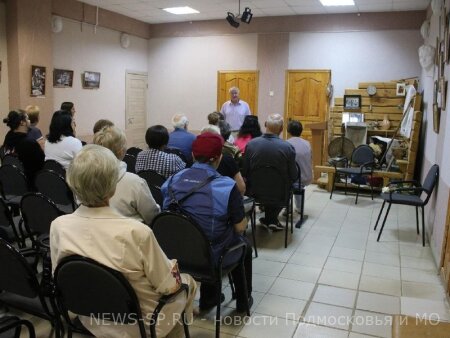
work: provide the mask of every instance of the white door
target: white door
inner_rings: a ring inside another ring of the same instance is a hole
[[[147,73],[127,72],[126,75],[126,119],[125,124],[128,143],[128,147],[138,147],[146,149],[145,134],[147,127],[147,109],[146,105],[147,91],[148,87],[147,82],[148,77]]]

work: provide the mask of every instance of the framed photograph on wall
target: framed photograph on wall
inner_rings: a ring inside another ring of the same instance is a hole
[[[98,72],[85,71],[83,74],[83,88],[88,89],[98,89],[100,84],[100,75],[102,75]]]
[[[73,71],[71,70],[58,69],[54,69],[53,74],[53,87],[58,88],[65,88],[72,87],[73,81]]]
[[[405,96],[406,94],[406,84],[404,83],[397,83],[396,86],[396,96]]]
[[[40,66],[34,66],[33,64],[31,71],[31,91],[30,95],[33,96],[45,96],[45,89],[46,71],[46,67]]]
[[[361,100],[361,95],[344,95],[343,103],[344,107],[344,110],[360,110],[361,108],[362,101]]]

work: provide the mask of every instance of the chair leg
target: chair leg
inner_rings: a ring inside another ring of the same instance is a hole
[[[185,337],[186,338],[190,338],[190,334],[187,320],[186,315],[187,314],[183,311],[182,315],[183,319],[183,326]]]
[[[333,181],[332,188],[330,195],[330,199],[331,199],[335,188],[335,185],[337,173],[335,172],[332,176]],[[331,174],[332,173],[328,174],[331,175]]]
[[[255,258],[259,257],[258,256],[256,238],[256,206],[254,202],[252,211],[250,215],[250,219],[252,231],[252,235],[253,245],[255,252]]]
[[[384,200],[380,211],[378,216],[377,219],[374,229],[375,230],[377,229],[378,223],[380,219],[380,217],[384,208],[386,201]]]
[[[425,247],[425,235],[426,237],[425,231],[424,214],[424,206],[422,206],[422,237],[423,247]]]
[[[371,190],[371,198],[373,201],[373,176],[371,173],[371,182],[370,180],[371,184],[370,182]]]
[[[234,286],[234,284],[231,273],[228,274],[228,275],[230,287],[232,292],[232,299],[236,299],[236,294]]]
[[[285,248],[287,248],[288,236],[289,228],[288,223],[289,225],[289,215],[286,219],[285,228]]]
[[[216,311],[216,334],[216,338],[220,338],[220,334],[221,318],[221,303],[220,298],[221,300],[222,286],[222,282],[221,277],[218,282],[219,284],[217,298],[218,299]]]
[[[357,204],[358,200],[360,185],[361,184],[358,184],[356,193],[355,206]]]
[[[346,174],[345,176],[345,195],[347,195],[347,180],[348,176]]]
[[[303,224],[304,214],[304,204],[305,196],[305,192],[303,189],[303,194],[301,196],[302,199],[301,204],[301,214],[300,223]]]
[[[421,233],[419,231],[419,221],[418,210],[418,206],[415,207],[416,215],[416,222],[417,234]]]
[[[389,203],[388,208],[385,215],[379,234],[377,238],[377,242],[379,241],[384,227],[386,222],[387,217],[389,213],[391,207],[391,203]]]
[[[290,213],[291,229],[291,234],[293,234],[293,224],[294,208],[294,196],[292,193],[291,197],[290,208]],[[289,215],[288,216],[289,218]]]

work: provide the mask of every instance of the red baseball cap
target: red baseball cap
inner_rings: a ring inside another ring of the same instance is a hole
[[[192,145],[192,152],[195,157],[203,157],[211,159],[216,159],[221,155],[224,142],[223,138],[219,135],[214,133],[209,132],[205,132],[197,136]]]

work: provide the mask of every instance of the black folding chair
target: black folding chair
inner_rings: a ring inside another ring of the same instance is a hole
[[[96,315],[99,320],[103,321],[102,315],[107,314],[107,320],[112,320],[116,323],[123,324],[138,324],[141,338],[147,338],[139,301],[134,290],[126,278],[118,271],[101,264],[89,258],[74,255],[62,259],[56,267],[54,275],[57,302],[68,325],[68,336],[72,338],[72,332],[88,333],[84,330],[80,330],[79,326],[69,317],[69,311],[78,315],[89,317]],[[150,332],[152,338],[156,338],[156,327],[159,313],[165,304],[170,302],[176,296],[182,292],[188,293],[188,286],[183,284],[181,288],[173,294],[161,297],[150,321]],[[189,332],[185,319],[184,322],[185,337],[189,337]],[[185,315],[183,311],[182,315],[184,319]]]
[[[15,248],[4,240],[0,238],[0,271],[3,271],[0,275],[0,302],[5,305],[44,319],[50,322],[56,334],[56,337],[63,337],[64,330],[59,318],[59,314],[52,294],[45,294],[43,289],[39,283],[35,272],[21,253]]]
[[[347,194],[347,178],[350,176],[357,180],[357,188],[355,204],[357,204],[361,182],[364,176],[370,176],[371,180],[369,181],[372,182],[374,166],[375,164],[375,157],[373,152],[371,148],[367,145],[360,145],[353,151],[350,165],[346,167],[337,167],[336,161],[334,164],[335,168],[335,172],[333,182],[330,198],[331,199],[337,182],[340,176],[344,176],[345,180],[345,194]],[[371,197],[373,201],[373,186],[374,185],[370,184],[371,190]]]
[[[36,338],[34,327],[32,323],[27,320],[21,319],[15,316],[5,316],[0,318],[0,338],[21,338],[22,327],[26,327],[28,333],[28,337],[32,338]]]
[[[291,224],[291,233],[293,233],[293,215],[292,182],[275,167],[268,165],[252,168],[247,178],[247,194],[255,199],[256,205],[269,205],[275,207],[286,208],[287,214],[285,228],[285,248],[287,248],[288,241],[289,219]],[[255,212],[254,210],[254,218],[256,218]]]
[[[23,172],[24,171],[24,167],[23,164],[18,157],[18,156],[12,154],[8,154],[4,156],[2,160],[2,166],[5,165],[14,165],[18,168]]]
[[[296,223],[295,228],[300,228],[303,223],[305,219],[304,211],[305,191],[305,186],[300,182],[302,182],[301,169],[297,162],[296,164],[298,173],[298,178],[297,182],[294,182],[293,187],[293,193],[294,197],[296,195],[301,196],[301,200],[300,213],[301,213],[300,220]]]
[[[127,153],[127,155],[126,153],[123,159],[123,162],[125,162],[127,166],[127,172],[134,173],[135,173],[136,159],[136,157],[132,155]]]
[[[66,176],[66,171],[64,167],[58,162],[55,160],[49,159],[44,162],[43,170],[51,170],[57,173],[63,177],[65,178]]]
[[[164,152],[174,154],[181,158],[181,159],[186,165],[186,167],[191,167],[193,163],[192,164],[192,160],[190,161],[189,161],[181,150],[177,148],[173,148],[167,147],[164,150]]]
[[[4,239],[8,242],[11,243],[15,242],[18,243],[19,247],[25,247],[24,236],[19,234],[18,228],[15,223],[10,209],[4,200],[0,198],[0,237]]]
[[[153,170],[147,169],[149,170],[143,170],[137,173],[141,178],[145,179],[149,187],[153,197],[158,205],[162,208],[163,204],[163,196],[161,191],[161,187],[164,183],[166,180],[166,178],[155,171]]]
[[[137,147],[131,147],[127,149],[126,154],[129,154],[137,158],[137,156],[142,150],[141,148]]]
[[[28,181],[24,173],[18,168],[14,165],[2,165],[0,168],[0,179],[1,193],[4,200],[12,209],[14,216],[18,215],[20,201],[23,195],[29,191]]]
[[[428,172],[423,184],[422,186],[416,181],[394,181],[389,184],[390,192],[380,194],[383,201],[374,229],[376,229],[386,202],[389,204],[377,239],[379,241],[383,230],[392,204],[407,205],[414,206],[416,213],[416,222],[417,234],[420,234],[419,225],[418,208],[421,207],[422,211],[422,238],[423,246],[425,246],[425,233],[424,212],[424,208],[427,204],[438,180],[439,174],[439,166],[435,163]],[[425,195],[425,199],[420,198],[423,192]],[[405,185],[412,185],[409,187],[405,187]]]
[[[217,299],[221,299],[222,287],[222,276],[227,275],[234,269],[239,266],[244,277],[245,275],[244,259],[246,251],[246,243],[241,243],[230,248],[220,257],[218,264],[214,264],[210,242],[199,225],[198,225],[190,218],[182,214],[170,212],[164,212],[155,217],[152,224],[153,232],[159,244],[163,250],[170,259],[176,259],[182,272],[190,274],[194,279],[203,283],[212,284],[216,285],[218,290]],[[227,267],[223,267],[223,262],[226,256],[239,250],[242,251],[239,261]],[[218,300],[216,312],[216,338],[220,338],[221,306],[221,302]],[[247,315],[250,315],[249,305],[247,302]],[[245,294],[247,294],[247,287],[245,283]]]
[[[255,258],[259,257],[258,256],[256,240],[256,230],[255,201],[252,197],[244,196],[243,201],[244,206],[244,210],[246,210],[246,216],[250,218],[250,223],[252,231],[252,238],[253,246],[255,253]]]
[[[43,195],[47,197],[57,205],[59,209],[67,213],[71,213],[77,208],[73,194],[71,190],[65,180],[63,176],[52,170],[41,170],[36,174],[35,181],[35,186],[37,191],[42,193]]]

